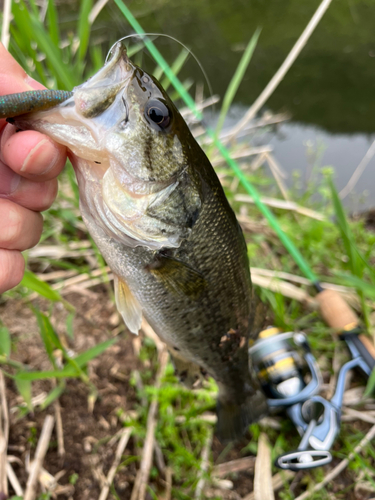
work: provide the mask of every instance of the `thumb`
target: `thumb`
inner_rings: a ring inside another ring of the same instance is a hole
[[[0,41],[0,95],[15,93],[45,88],[44,86],[37,82],[28,75],[5,48],[3,44]]]

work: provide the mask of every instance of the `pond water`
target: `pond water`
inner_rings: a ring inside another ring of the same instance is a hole
[[[375,138],[375,38],[374,34],[375,0],[343,0],[333,2],[297,60],[265,106],[274,112],[287,111],[291,116],[291,121],[279,127],[277,134],[269,138],[276,157],[287,172],[300,169],[303,179],[308,173],[312,156],[308,154],[310,148],[325,149],[318,163],[335,166],[338,189],[343,188]],[[262,31],[252,60],[236,96],[236,107],[240,115],[258,96],[285,58],[320,3],[316,0],[180,0],[134,0],[126,3],[146,31],[170,34],[189,46],[200,60],[210,79],[214,93],[223,96],[246,45],[258,26]],[[108,37],[113,41],[132,32],[113,3],[109,2],[94,25],[92,40]],[[369,163],[353,192],[345,201],[352,209],[375,206],[375,156]],[[202,75],[197,65],[189,63],[180,73],[181,78],[192,77],[195,81],[202,80]],[[62,22],[69,23],[77,4],[64,3],[62,8],[67,10]],[[178,52],[173,43],[161,41],[163,53]]]

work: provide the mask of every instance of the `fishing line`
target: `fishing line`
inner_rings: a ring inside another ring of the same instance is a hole
[[[184,48],[193,58],[197,64],[203,75],[208,88],[208,91],[211,99],[213,96],[213,91],[210,80],[202,64],[192,50],[186,45],[176,38],[168,34],[156,33],[146,32],[148,33],[143,33],[131,34],[121,38],[114,43],[109,50],[105,59],[105,63],[107,63],[108,59],[111,54],[113,49],[117,43],[130,38],[140,38],[146,46],[145,39],[148,37],[162,37],[167,38],[172,40]],[[216,106],[213,104],[213,108]],[[151,39],[151,43],[153,43]]]
[[[212,140],[228,164],[236,174],[244,188],[252,197],[256,205],[266,218],[271,226],[275,231],[284,246],[293,258],[303,273],[314,285],[318,291],[322,290],[317,277],[292,241],[283,230],[279,224],[276,218],[266,205],[263,203],[259,194],[255,187],[250,183],[236,161],[232,158],[229,151],[211,129],[205,124],[202,113],[197,108],[195,102],[177,77],[173,72],[159,51],[155,46],[152,41],[148,39],[143,29],[125,4],[120,0],[114,0],[116,4],[138,35],[144,36],[144,42],[146,47],[167,76],[170,80],[175,89],[179,92],[186,104],[195,115],[205,129],[207,134]]]

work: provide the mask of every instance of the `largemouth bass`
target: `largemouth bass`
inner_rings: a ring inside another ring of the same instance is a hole
[[[250,423],[267,413],[266,401],[248,359],[248,339],[255,336],[252,317],[251,283],[246,246],[242,232],[213,168],[178,111],[157,80],[132,63],[121,44],[117,44],[108,63],[87,82],[75,88],[68,99],[49,110],[28,112],[27,105],[22,108],[15,106],[12,113],[6,97],[0,99],[0,112],[8,116],[22,114],[11,119],[19,129],[36,129],[69,148],[69,155],[77,176],[80,196],[80,207],[85,224],[114,274],[116,305],[130,331],[138,333],[143,315],[161,339],[167,343],[181,377],[193,383],[192,366],[214,377],[219,386],[218,405],[218,434],[223,440],[239,437]],[[37,97],[44,109],[55,103],[45,104],[40,92]]]

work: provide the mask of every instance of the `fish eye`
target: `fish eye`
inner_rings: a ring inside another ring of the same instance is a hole
[[[157,125],[162,129],[166,129],[169,125],[171,121],[172,116],[170,111],[168,107],[160,100],[150,100],[146,105],[145,109],[145,113],[150,120]]]

